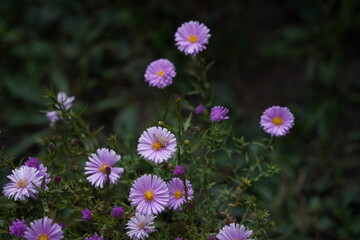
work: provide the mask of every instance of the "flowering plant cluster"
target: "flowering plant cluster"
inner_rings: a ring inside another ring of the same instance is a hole
[[[269,219],[269,213],[258,204],[250,187],[263,177],[267,177],[279,171],[275,165],[268,161],[267,155],[272,149],[273,137],[285,136],[294,124],[294,116],[287,107],[274,106],[266,109],[260,119],[260,126],[271,136],[259,142],[248,142],[242,137],[237,137],[226,122],[231,116],[230,110],[223,106],[213,106],[209,96],[210,86],[206,79],[206,73],[212,64],[205,65],[205,60],[198,57],[199,53],[205,50],[210,38],[210,31],[204,24],[191,20],[181,25],[175,34],[176,47],[186,55],[191,55],[192,72],[195,77],[193,81],[194,90],[192,95],[199,95],[199,101],[195,102],[184,94],[168,100],[164,116],[158,123],[143,130],[135,143],[121,143],[113,134],[104,142],[98,143],[97,135],[101,130],[91,131],[78,112],[72,109],[75,98],[61,92],[56,95],[48,89],[47,94],[52,101],[51,109],[46,114],[50,122],[50,128],[41,141],[42,146],[48,146],[37,158],[30,157],[18,164],[11,158],[1,157],[1,167],[9,166],[13,170],[7,177],[9,181],[3,187],[2,191],[10,206],[7,210],[5,219],[8,223],[8,234],[19,239],[40,240],[81,239],[91,240],[106,239],[210,239],[226,240],[268,239],[269,230],[273,224]],[[167,87],[172,84],[176,76],[175,64],[167,59],[161,58],[150,63],[144,74],[145,81],[151,87],[156,87],[164,91],[168,91]],[[231,171],[226,177],[219,170],[217,159],[219,153],[226,153]]]

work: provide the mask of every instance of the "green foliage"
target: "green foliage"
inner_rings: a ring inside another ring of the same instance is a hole
[[[54,140],[44,128],[49,124],[44,113],[52,108],[42,96],[44,87],[76,96],[75,115],[82,112],[80,117],[91,121],[91,127],[74,124],[91,133],[103,126],[96,139],[122,154],[127,168],[133,168],[131,159],[136,159],[136,140],[142,130],[158,121],[163,121],[176,129],[177,120],[167,118],[172,113],[160,111],[158,91],[139,86],[143,84],[142,75],[147,64],[161,55],[173,60],[178,69],[187,69],[195,79],[178,70],[178,77],[160,100],[167,102],[173,93],[178,92],[193,104],[183,101],[183,118],[188,120],[189,112],[199,103],[205,103],[207,110],[215,103],[226,104],[230,109],[234,135],[244,135],[242,142],[248,145],[229,153],[221,149],[214,153],[216,159],[216,172],[225,175],[223,182],[230,177],[249,184],[247,177],[234,175],[230,159],[251,159],[262,147],[247,140],[261,135],[258,122],[261,111],[270,105],[287,105],[296,114],[295,126],[290,136],[273,143],[276,147],[265,160],[260,160],[263,173],[256,183],[252,180],[250,189],[262,206],[272,205],[270,211],[277,223],[271,236],[277,239],[357,239],[359,222],[358,211],[360,201],[357,188],[358,182],[360,134],[359,122],[360,90],[358,65],[359,59],[359,0],[295,1],[229,1],[225,2],[191,1],[170,2],[166,1],[151,1],[135,4],[131,1],[112,2],[88,1],[30,1],[2,0],[0,4],[0,35],[1,39],[0,78],[1,133],[0,145],[5,147],[1,154],[1,165],[19,166],[28,156],[39,155],[52,143],[68,148],[69,142],[62,143],[61,137]],[[202,21],[210,27],[212,36],[206,54],[217,63],[205,71],[204,62],[193,60],[187,63],[173,45],[173,33],[181,22],[191,19]],[[202,143],[210,138],[212,133],[201,128],[202,121],[194,115],[182,139],[191,141],[185,148],[192,154],[204,151]],[[63,153],[73,161],[79,158],[86,158],[85,149],[94,149],[99,144],[92,135],[90,143],[74,131],[67,141],[81,139],[78,147],[65,152],[57,147],[56,154]],[[236,185],[221,188],[220,194],[236,200]],[[206,89],[201,71],[207,72],[207,80],[212,86],[213,92],[201,95]],[[0,186],[4,185],[11,168],[1,168]],[[14,203],[0,199],[0,209],[14,208]],[[0,214],[0,233],[5,233],[4,216]],[[236,206],[233,214],[240,220],[243,212]],[[141,172],[152,167],[147,162],[142,162]],[[278,174],[270,178],[264,176],[277,171],[275,165],[281,169]],[[223,132],[237,147],[242,145]],[[257,166],[250,177],[258,177]],[[267,146],[266,140],[258,142]],[[137,175],[134,168],[131,176]],[[214,172],[204,173],[211,176]]]

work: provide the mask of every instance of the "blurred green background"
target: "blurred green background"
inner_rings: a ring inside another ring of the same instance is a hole
[[[141,130],[158,120],[157,114],[162,91],[146,86],[143,77],[146,66],[153,60],[166,57],[175,63],[178,74],[173,85],[166,90],[171,94],[184,93],[191,89],[190,78],[184,71],[189,59],[177,50],[174,44],[174,35],[178,26],[189,20],[198,20],[209,27],[212,35],[206,51],[200,55],[209,60],[217,61],[207,76],[213,88],[214,104],[230,107],[231,124],[235,124],[238,132],[253,140],[265,136],[258,123],[263,110],[272,105],[288,106],[296,116],[295,126],[290,135],[275,140],[276,149],[271,159],[281,167],[280,173],[273,178],[263,180],[255,186],[262,204],[269,207],[276,224],[272,234],[274,239],[360,239],[360,43],[360,0],[300,0],[178,1],[156,0],[152,1],[60,0],[46,1],[26,0],[1,0],[0,5],[0,146],[5,146],[6,155],[19,158],[35,155],[40,149],[35,140],[49,124],[43,112],[48,109],[47,100],[43,96],[45,87],[67,92],[70,96],[76,96],[75,109],[87,108],[84,117],[90,120],[93,129],[105,126],[100,138],[105,138],[114,131],[121,140],[136,140]]]

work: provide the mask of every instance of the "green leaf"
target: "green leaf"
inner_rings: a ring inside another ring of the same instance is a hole
[[[184,123],[183,128],[185,132],[189,127],[190,127],[192,118],[192,111],[189,116]]]

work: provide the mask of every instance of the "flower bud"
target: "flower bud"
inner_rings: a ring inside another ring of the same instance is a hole
[[[50,144],[49,147],[50,151],[54,151],[56,147],[54,144]]]
[[[62,177],[60,176],[55,176],[54,180],[56,183],[60,183],[62,179]]]

